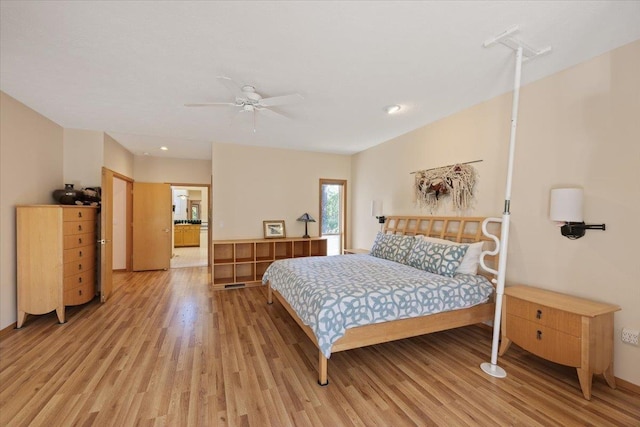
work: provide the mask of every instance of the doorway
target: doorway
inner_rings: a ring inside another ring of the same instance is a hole
[[[210,186],[199,184],[171,184],[173,220],[171,268],[209,266],[209,252],[210,232],[209,228],[210,206]]]
[[[346,200],[347,184],[346,180],[320,179],[320,209],[319,222],[320,236],[327,238],[327,255],[337,255],[342,254],[345,246],[346,230]]]

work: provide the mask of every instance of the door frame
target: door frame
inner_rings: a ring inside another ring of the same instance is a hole
[[[212,222],[211,224],[212,216],[212,206],[213,204],[211,196],[211,184],[193,183],[179,183],[169,182],[171,188],[176,187],[186,187],[207,188],[207,259],[208,267],[212,267]]]
[[[340,252],[342,253],[347,246],[347,180],[341,179],[331,179],[321,178],[319,181],[319,202],[318,206],[319,210],[318,214],[319,220],[319,236],[322,236],[322,189],[323,185],[341,185],[342,187],[341,208],[342,206],[341,216],[340,221],[341,219],[342,230],[340,242]]]
[[[132,240],[133,226],[133,179],[121,174],[112,171],[113,177],[126,182],[126,216],[125,237],[126,241],[125,248],[126,252],[125,256],[126,264],[126,272],[132,272],[132,256],[133,244]]]

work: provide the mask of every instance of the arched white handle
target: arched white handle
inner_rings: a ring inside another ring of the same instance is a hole
[[[487,229],[487,225],[490,223],[502,223],[502,218],[497,218],[487,218],[483,221],[482,226],[482,231],[484,235],[494,241],[495,245],[494,249],[490,251],[482,251],[480,258],[480,264],[483,269],[497,276],[498,271],[486,265],[484,261],[485,256],[489,255],[494,256],[500,252],[500,239],[495,235],[490,233]]]

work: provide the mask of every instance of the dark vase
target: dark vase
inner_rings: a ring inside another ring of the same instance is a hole
[[[65,184],[65,188],[63,189],[54,190],[52,194],[54,199],[59,203],[65,205],[72,205],[76,204],[76,201],[81,200],[83,192],[80,190],[74,190],[74,184]]]

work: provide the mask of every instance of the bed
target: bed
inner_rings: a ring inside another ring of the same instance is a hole
[[[318,384],[328,385],[328,360],[332,353],[493,320],[494,310],[492,275],[481,271],[477,264],[470,270],[455,263],[455,269],[443,262],[435,270],[422,264],[437,258],[453,258],[461,246],[452,243],[445,245],[440,239],[469,245],[491,253],[483,260],[488,266],[496,265],[494,241],[482,234],[482,217],[428,217],[388,216],[374,243],[371,255],[344,255],[280,260],[271,264],[263,276],[263,283],[268,286],[268,303],[272,305],[274,295],[318,348]],[[445,247],[446,257],[437,257],[419,252],[418,244],[431,249]],[[380,243],[396,240],[395,252],[384,252],[388,248]],[[406,251],[402,244],[412,245]]]

